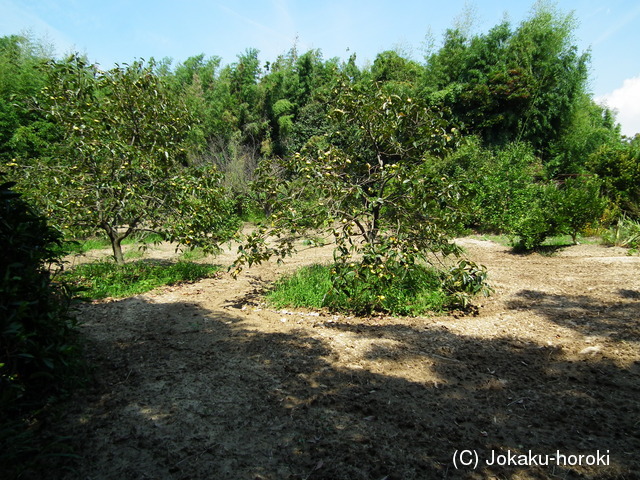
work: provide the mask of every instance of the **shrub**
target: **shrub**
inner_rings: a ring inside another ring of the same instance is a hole
[[[577,243],[577,235],[582,232],[585,228],[598,222],[604,213],[607,206],[607,201],[600,194],[600,187],[601,183],[599,179],[586,177],[568,178],[558,191],[555,209],[555,215],[558,220],[562,232],[571,235],[574,244]]]
[[[519,236],[517,248],[528,250],[538,248],[549,237],[561,234],[571,235],[572,241],[576,243],[578,234],[588,226],[598,222],[603,214],[607,204],[607,200],[600,196],[600,181],[596,178],[568,178],[563,184],[558,185],[554,183],[530,185],[525,191],[528,200],[519,211],[515,209],[511,213],[510,222],[510,233]]]
[[[532,184],[522,192],[522,197],[525,201],[516,208],[509,211],[508,217],[508,233],[519,237],[515,245],[516,249],[528,251],[540,247],[547,238],[560,233],[559,219],[555,216],[555,204],[558,200],[556,188],[552,185]]]
[[[640,135],[636,135],[633,139],[626,142],[603,145],[589,156],[587,163],[588,169],[598,175],[603,181],[603,193],[621,210],[626,214],[636,218],[640,217]]]
[[[507,232],[512,233],[515,221],[526,214],[539,194],[536,182],[542,168],[539,162],[535,157],[530,146],[520,143],[513,143],[496,152],[484,150],[475,143],[471,142],[464,150],[471,159],[470,163],[465,167],[471,204],[475,223],[482,228],[500,232]]]
[[[438,312],[443,310],[449,305],[449,298],[443,286],[441,274],[434,269],[416,265],[411,266],[388,263],[376,264],[360,263],[353,265],[335,265],[333,283],[326,302],[327,306],[333,310],[363,315],[379,312],[395,315],[418,315],[430,312]]]
[[[13,183],[1,183],[0,188],[0,247],[2,254],[0,261],[0,462],[15,467],[29,449],[28,424],[37,413],[54,398],[63,393],[79,379],[80,358],[74,319],[69,313],[71,295],[66,286],[56,281],[51,271],[58,261],[60,235],[17,194],[11,190]]]
[[[497,151],[493,151],[482,148],[476,139],[471,138],[445,160],[440,168],[444,173],[466,181],[465,198],[468,224],[486,230],[507,233],[517,238],[515,248],[523,250],[531,250],[539,247],[549,237],[561,234],[570,234],[575,243],[578,233],[597,222],[603,214],[607,202],[600,194],[601,181],[595,176],[580,176],[556,182],[545,179],[543,166],[534,155],[530,146],[520,143],[512,143]]]

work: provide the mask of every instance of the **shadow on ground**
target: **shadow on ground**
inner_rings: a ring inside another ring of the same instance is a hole
[[[522,290],[516,294],[515,298],[507,303],[507,307],[513,310],[519,310],[526,309],[535,311],[557,324],[577,331],[585,335],[596,335],[605,336],[618,341],[639,341],[640,335],[640,291],[619,288],[618,292],[619,298],[617,302],[604,302],[594,297],[586,295],[564,295],[554,294],[533,290]]]
[[[193,303],[148,303],[140,297],[84,307],[92,320],[85,325],[89,357],[95,366],[95,385],[64,406],[64,413],[51,429],[70,437],[78,459],[54,459],[46,466],[51,478],[86,479],[306,479],[313,480],[498,478],[502,479],[557,478],[640,478],[640,364],[621,366],[599,355],[575,360],[557,348],[506,337],[490,341],[455,335],[442,326],[420,327],[369,321],[319,321],[315,326],[268,334],[246,325],[236,309],[208,311]],[[588,297],[558,297],[524,290],[510,308],[537,308],[543,313],[560,309],[566,312],[566,326],[608,334],[615,340],[638,341],[637,302],[621,291],[621,305],[604,305]],[[484,463],[495,453],[555,454],[557,450],[566,455],[606,453],[609,465],[583,466],[491,466]],[[382,365],[379,372],[343,362],[316,329],[329,335],[354,334],[361,338],[384,339],[394,347],[377,344],[364,355],[369,364]],[[481,461],[477,469],[455,469],[452,460],[455,450],[476,450]],[[425,382],[407,380],[399,373],[408,369],[424,373]],[[588,316],[588,328],[576,320],[575,313]]]

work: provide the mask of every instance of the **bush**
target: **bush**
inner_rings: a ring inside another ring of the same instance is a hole
[[[549,185],[532,184],[523,191],[522,198],[526,200],[516,208],[509,211],[507,223],[508,233],[517,236],[516,249],[528,251],[540,247],[547,238],[561,232],[559,220],[556,216],[555,205],[559,200],[555,186]]]
[[[603,180],[603,192],[618,208],[627,215],[636,218],[640,217],[640,135],[637,135],[629,141],[615,144],[607,144],[603,145],[589,156],[587,163],[588,168]]]
[[[514,222],[529,211],[532,203],[538,196],[538,187],[536,182],[541,173],[542,168],[539,162],[535,157],[530,146],[519,143],[509,144],[501,150],[494,152],[487,151],[472,143],[465,148],[471,152],[473,161],[467,166],[468,185],[472,210],[475,214],[474,222],[482,228],[494,231],[512,233]]]
[[[557,227],[552,211],[548,208],[557,200],[553,196],[554,188],[542,182],[543,168],[530,146],[523,143],[512,143],[496,151],[483,148],[477,139],[471,138],[464,143],[459,150],[446,159],[443,172],[466,181],[465,206],[468,215],[467,224],[485,231],[503,232],[518,237],[516,248],[528,250],[539,246],[547,236],[555,234]]]
[[[2,252],[0,263],[0,419],[0,463],[11,465],[13,469],[29,448],[28,424],[36,414],[57,396],[63,393],[79,379],[79,351],[74,320],[69,313],[71,295],[66,286],[56,281],[50,270],[58,261],[60,235],[16,193],[11,190],[13,183],[2,183],[0,187],[0,248]]]
[[[568,178],[558,191],[555,215],[559,222],[562,232],[571,235],[574,244],[577,243],[577,235],[586,229],[585,228],[598,222],[603,215],[607,206],[607,201],[600,194],[600,189],[601,183],[599,179],[586,177]]]
[[[441,168],[444,173],[466,181],[465,199],[468,224],[483,230],[507,233],[518,238],[514,247],[523,250],[530,250],[540,247],[547,238],[560,234],[570,234],[575,243],[577,235],[588,226],[597,223],[603,214],[607,202],[600,194],[601,181],[596,176],[569,178],[561,182],[548,181],[545,177],[545,169],[528,145],[520,143],[512,143],[497,151],[492,151],[482,148],[476,139],[471,138],[445,160]]]
[[[587,227],[598,222],[603,214],[607,205],[607,200],[600,196],[600,181],[596,178],[578,177],[568,179],[562,184],[558,185],[554,183],[530,185],[526,191],[528,200],[519,211],[514,210],[510,219],[510,233],[520,237],[515,247],[525,250],[530,250],[540,247],[545,240],[549,237],[561,234],[571,235],[573,243],[577,243],[577,235]]]
[[[387,263],[376,264],[361,263],[353,265],[335,265],[334,281],[326,302],[330,309],[362,315],[377,312],[388,313],[392,315],[418,315],[426,313],[443,311],[449,303],[447,293],[444,289],[441,275],[433,269],[421,266],[404,266]]]

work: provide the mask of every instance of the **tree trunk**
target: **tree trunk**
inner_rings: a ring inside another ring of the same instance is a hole
[[[125,264],[121,245],[122,237],[111,237],[111,241],[113,253],[116,264],[120,265]]]
[[[113,254],[116,264],[121,265],[125,263],[121,245],[121,242],[133,232],[139,220],[140,219],[135,219],[129,227],[124,233],[119,233],[117,227],[112,227],[109,223],[105,221],[100,224],[100,226],[106,233],[111,242]]]

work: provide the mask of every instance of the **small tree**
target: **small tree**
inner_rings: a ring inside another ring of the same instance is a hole
[[[262,166],[262,177],[257,188],[270,193],[274,207],[270,228],[264,227],[248,237],[235,263],[236,273],[245,265],[266,260],[273,256],[283,257],[292,251],[294,237],[309,229],[320,229],[334,236],[336,247],[332,282],[335,288],[351,296],[355,303],[365,296],[375,300],[359,310],[384,309],[384,297],[364,293],[375,293],[380,282],[392,282],[395,277],[413,269],[421,261],[434,263],[437,255],[459,254],[459,248],[448,239],[460,224],[457,208],[457,188],[447,178],[433,175],[429,158],[447,153],[456,143],[456,130],[447,129],[439,114],[428,109],[417,100],[387,91],[375,84],[361,88],[345,85],[335,91],[337,104],[331,115],[334,127],[332,133],[312,140],[300,153]],[[276,244],[267,243],[266,238],[276,236]]]
[[[237,224],[221,185],[221,177],[213,165],[194,166],[188,163],[183,144],[192,121],[181,99],[171,92],[153,72],[153,63],[146,65],[141,62],[104,72],[75,55],[66,61],[49,64],[49,84],[43,90],[39,103],[64,130],[66,139],[58,146],[58,156],[53,160],[39,160],[23,171],[25,189],[32,189],[47,213],[69,233],[78,236],[101,230],[110,238],[116,263],[124,263],[121,242],[136,231],[149,230],[159,232],[167,239],[191,246],[215,247],[217,243],[233,234]]]
[[[561,231],[571,235],[573,243],[577,245],[577,235],[590,225],[597,223],[603,215],[608,203],[606,199],[600,195],[601,181],[595,176],[580,176],[573,178],[568,178],[557,190],[554,210],[559,222]]]
[[[623,212],[633,218],[640,218],[640,133],[633,138],[623,140],[622,142],[602,145],[590,155],[587,164],[590,171],[596,173],[603,182],[603,193]]]

